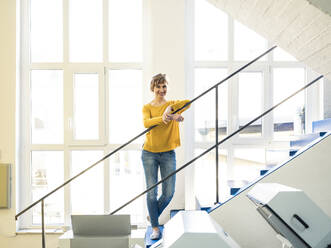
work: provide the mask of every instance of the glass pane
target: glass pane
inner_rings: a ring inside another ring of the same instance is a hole
[[[210,206],[215,202],[216,198],[216,168],[215,149],[196,161],[194,165],[195,175],[195,192],[201,206],[205,207]],[[229,189],[226,184],[227,178],[226,172],[227,164],[227,151],[219,148],[219,193],[220,201],[223,201],[227,199],[229,195]],[[205,151],[202,149],[195,149],[195,156],[198,156]]]
[[[276,61],[297,61],[293,56],[282,49],[278,47],[278,48],[274,50],[273,54],[275,62]]]
[[[53,190],[64,182],[64,156],[63,151],[31,151],[31,170],[32,192],[32,201],[37,201],[48,193]],[[45,200],[45,224],[60,224],[64,223],[64,197],[63,188]],[[41,209],[40,205],[33,209],[33,224],[41,224]]]
[[[33,70],[31,73],[31,125],[32,144],[62,144],[64,139],[63,135],[63,71],[59,70]]]
[[[204,0],[196,0],[195,3],[195,60],[227,60],[228,54],[228,15]]]
[[[110,111],[109,116],[109,135],[110,143],[121,144],[129,140],[144,130],[142,118],[142,74],[141,70],[109,70],[109,107]],[[135,143],[142,143],[143,136],[142,138],[135,141]],[[124,96],[127,102],[123,101]]]
[[[235,60],[244,60],[249,61],[255,58],[266,50],[267,45],[267,41],[262,37],[250,29],[240,23],[236,21],[235,20],[234,27],[234,56]],[[259,60],[266,60],[267,56],[264,56],[264,57]]]
[[[102,162],[80,177],[71,183],[71,204],[72,214],[104,214],[104,188],[103,183],[104,173],[104,166]],[[99,160],[104,156],[103,151],[72,151],[71,156],[71,177],[76,175],[93,164]]]
[[[99,138],[99,89],[98,74],[75,74],[74,77],[74,139],[79,140],[95,140]]]
[[[144,173],[142,164],[141,159],[141,151],[120,151],[112,156],[110,159],[110,210],[112,211],[116,209],[146,189]],[[135,201],[117,213],[119,214],[130,214],[132,224],[140,224],[145,222],[145,216],[146,206],[144,197],[140,197]]]
[[[304,92],[302,92],[297,95],[281,105],[274,110],[274,137],[278,139],[288,139],[289,135],[298,134],[304,133],[305,115],[305,105]],[[273,70],[274,88],[274,104],[278,103],[299,89],[304,86],[304,80],[305,80],[303,68],[277,68]]]
[[[239,102],[239,107],[238,111],[239,119],[239,126],[241,127],[247,123],[255,118],[262,113],[263,106],[262,85],[262,73],[258,72],[247,72],[239,74],[239,97],[238,95]],[[253,137],[262,135],[262,123],[261,119],[260,119],[250,125],[240,132],[240,137]]]
[[[215,142],[215,90],[212,90],[203,97],[199,99],[199,103],[194,106],[195,112],[195,141],[200,141]],[[209,69],[195,69],[195,80],[194,95],[197,96],[226,77],[227,73],[226,69]],[[219,101],[219,141],[227,135],[227,111],[228,107],[227,100],[228,83],[224,82],[218,87],[219,95],[218,97]]]
[[[119,0],[110,0],[109,3],[109,61],[114,62],[138,62],[142,61],[142,4],[143,6],[142,0]]]
[[[62,1],[54,0],[31,0],[31,62],[63,62],[63,24]]]
[[[69,50],[70,62],[101,62],[103,59],[103,10],[103,0],[69,0]]]
[[[232,188],[240,188],[251,182],[260,176],[260,170],[264,169],[266,164],[265,153],[265,148],[239,148],[234,150],[234,161],[233,165],[229,169],[229,177],[232,180],[228,180],[228,185]]]

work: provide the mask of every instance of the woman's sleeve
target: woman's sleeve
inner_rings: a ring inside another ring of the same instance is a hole
[[[143,108],[143,119],[144,127],[147,128],[152,127],[150,126],[158,125],[163,123],[162,116],[151,118],[150,110],[145,106]]]
[[[177,111],[176,110],[181,108],[186,104],[191,101],[189,100],[178,100],[174,102],[175,103],[171,105],[173,111]],[[191,105],[189,103],[189,105],[177,112],[177,114],[180,114],[188,109]]]

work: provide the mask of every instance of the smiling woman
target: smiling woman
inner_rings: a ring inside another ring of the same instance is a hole
[[[185,107],[176,114],[170,113],[183,107],[190,100],[167,101],[165,97],[167,93],[167,88],[168,82],[165,74],[157,74],[152,79],[150,85],[150,89],[154,94],[154,99],[143,107],[143,121],[146,128],[157,125],[158,126],[147,132],[142,154],[142,160],[145,173],[146,184],[147,189],[157,183],[158,179],[158,170],[160,169],[162,180],[176,170],[176,155],[174,149],[180,145],[179,126],[178,122],[185,120],[180,114],[189,107]],[[147,204],[149,215],[149,219],[151,223],[153,230],[151,235],[151,239],[160,239],[159,223],[158,219],[173,197],[175,189],[175,176],[173,176],[162,183],[162,194],[158,199],[157,194],[157,187],[147,193]]]

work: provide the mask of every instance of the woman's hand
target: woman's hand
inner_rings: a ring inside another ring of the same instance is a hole
[[[162,116],[162,119],[165,124],[166,124],[170,123],[168,122],[172,120],[172,116],[174,115],[171,115],[172,108],[170,107],[172,106],[168,106],[164,112]]]
[[[164,112],[162,116],[162,119],[165,124],[167,124],[170,122],[168,121],[174,120],[178,122],[182,122],[184,120],[184,116],[183,118],[180,114],[171,114],[172,110],[173,111],[171,107],[169,105],[166,110]]]
[[[184,117],[179,114],[173,114],[172,116],[172,120],[174,120],[178,122],[182,122],[184,119]]]
[[[165,124],[168,124],[170,120],[171,122],[172,118],[171,116],[173,115],[168,114],[163,114],[162,119]]]

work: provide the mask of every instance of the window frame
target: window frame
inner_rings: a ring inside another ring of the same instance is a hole
[[[262,72],[263,78],[263,111],[265,111],[273,106],[273,76],[272,72],[273,68],[304,68],[305,85],[319,75],[313,71],[299,61],[275,61],[273,52],[267,54],[264,61],[259,60],[241,72],[246,72],[257,71]],[[232,161],[234,161],[234,150],[240,148],[253,148],[263,146],[266,150],[267,146],[283,146],[287,144],[287,141],[273,140],[273,114],[268,114],[262,118],[262,137],[239,137],[239,133],[223,144],[218,148],[226,150],[227,154],[227,168],[231,168]],[[225,61],[195,61],[193,55],[189,63],[189,73],[193,80],[190,82],[193,89],[195,82],[194,78],[195,69],[222,68],[228,68],[228,75],[250,61],[236,61],[234,58],[234,25],[235,19],[225,12],[228,16],[228,59]],[[305,132],[311,132],[312,121],[322,118],[321,103],[318,98],[321,94],[321,89],[322,83],[318,83],[317,86],[308,88],[305,92],[305,101],[306,111]],[[228,80],[228,119],[227,136],[238,129],[238,121],[232,116],[238,116],[238,81],[238,75],[237,75]],[[216,144],[214,141],[210,142],[196,141],[194,136],[189,144],[190,146],[186,151],[191,151],[197,149],[206,149]],[[191,47],[195,45],[194,39],[195,35],[194,27],[189,40]],[[189,126],[186,131],[188,133],[195,133],[195,126],[193,122],[193,125]],[[193,15],[190,22],[194,23],[195,4],[194,0],[191,7],[193,10]],[[267,47],[271,47],[274,45],[269,41],[267,41]],[[219,172],[220,181],[224,180],[224,176]],[[196,92],[195,95],[198,95],[203,92]],[[190,50],[195,51],[196,47]]]
[[[69,62],[69,0],[62,0],[63,36],[63,62],[54,62],[32,63],[30,49],[30,13],[31,0],[27,1],[20,0],[21,23],[20,48],[20,79],[21,93],[20,97],[21,101],[20,108],[20,125],[21,135],[19,143],[21,156],[18,161],[19,165],[18,170],[19,190],[17,196],[18,201],[17,208],[19,210],[29,206],[32,202],[31,165],[31,151],[63,151],[64,155],[64,180],[70,179],[71,163],[71,151],[80,150],[101,150],[105,155],[117,148],[121,144],[109,144],[109,115],[108,111],[109,83],[108,70],[115,69],[134,69],[141,70],[144,78],[144,61],[136,62],[118,62],[120,63],[109,62],[108,44],[108,0],[102,0],[103,6],[103,61],[100,63],[75,63]],[[51,69],[63,71],[63,111],[64,144],[31,144],[31,109],[28,103],[31,98],[30,90],[31,88],[30,71],[35,69],[42,70],[47,70]],[[75,73],[95,73],[99,75],[99,140],[74,140],[73,135],[73,129],[69,127],[73,119],[73,78]],[[63,225],[57,225],[47,224],[47,228],[60,228],[64,226],[69,226],[71,222],[70,217],[71,209],[70,188],[70,184],[64,188],[64,221]],[[104,178],[104,213],[110,212],[109,205],[110,200],[109,191],[109,161],[105,159],[103,168]],[[39,229],[41,225],[36,225],[32,223],[32,211],[28,211],[18,219],[18,229]],[[141,150],[141,145],[137,144],[131,144],[122,149],[125,151]],[[142,6],[141,10],[145,13],[145,3],[141,1]],[[142,17],[142,25],[144,26],[145,19]],[[144,205],[144,213],[148,212],[145,205]],[[140,225],[145,225],[145,223],[133,223]],[[142,46],[142,54],[146,47]],[[144,39],[144,30],[142,34],[142,39]],[[35,208],[40,207],[39,203]]]

